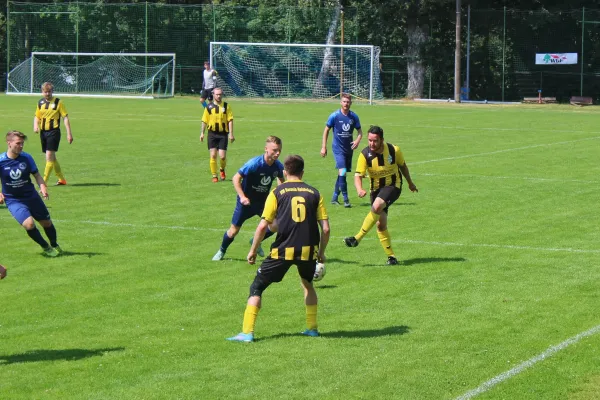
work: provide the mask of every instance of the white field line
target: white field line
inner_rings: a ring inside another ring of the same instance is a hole
[[[485,382],[478,387],[467,392],[455,400],[467,400],[472,398],[489,390],[498,384],[515,376],[524,370],[566,348],[571,345],[576,343],[585,338],[597,334],[600,330],[600,324],[584,332],[578,334],[568,339],[557,345],[552,346],[540,354],[532,358],[501,374],[500,374]]]
[[[428,163],[460,159],[482,156],[498,154],[515,151],[531,149],[534,148],[547,147],[585,141],[594,140],[600,139],[600,136],[591,137],[567,141],[556,142],[543,144],[539,144],[507,149],[493,151],[491,152],[478,153],[459,156],[453,157],[448,157],[436,159],[420,161],[410,162],[409,165],[418,165]]]
[[[585,183],[596,184],[600,183],[600,181],[590,180],[565,179],[553,178],[540,178],[513,176],[494,176],[486,175],[464,174],[448,174],[426,173],[413,174],[416,176],[447,177],[458,178],[462,177],[471,178],[476,178],[489,180],[493,179],[508,180],[524,180],[538,182],[550,182],[563,183],[567,182],[576,183]]]
[[[585,254],[589,253],[594,254],[600,253],[600,249],[553,248],[528,246],[476,243],[461,243],[449,242],[427,241],[404,239],[395,239],[394,243],[400,243],[422,245],[444,246],[459,247],[478,247],[504,249],[531,250],[531,251],[554,252],[579,253]],[[171,230],[207,232],[223,232],[227,229],[227,225],[220,228],[196,227],[192,226],[175,226],[169,225],[147,224],[119,223],[104,221],[94,221],[88,220],[78,221],[58,219],[52,219],[56,222],[70,224],[84,224],[105,226],[114,228],[127,227],[134,229],[148,229]],[[0,219],[13,219],[9,216],[0,216]],[[334,239],[342,239],[345,237],[339,236],[330,236]],[[377,239],[366,238],[362,240],[379,240]],[[253,232],[250,228],[247,232]]]

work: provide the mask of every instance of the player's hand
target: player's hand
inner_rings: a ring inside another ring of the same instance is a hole
[[[47,191],[47,189],[40,189],[39,194],[40,192],[40,194],[44,200],[48,200],[49,199],[49,195]]]
[[[234,136],[230,134],[229,137],[230,143],[233,143],[235,140]]]
[[[360,142],[358,141],[353,141],[351,147],[352,150],[354,150],[358,147]]]
[[[67,135],[67,140],[70,145],[73,141],[73,136],[70,134]]]
[[[251,203],[250,200],[246,197],[245,196],[240,198],[240,203],[245,206],[251,205],[249,204]]]
[[[0,195],[0,204],[4,204],[4,196],[1,192]]]
[[[7,269],[4,267],[0,265],[0,280],[5,278],[7,274]]]
[[[252,265],[255,264],[257,256],[257,253],[250,250],[247,256],[247,259],[248,263]]]
[[[325,147],[323,147],[320,152],[321,156],[324,157],[327,155],[327,148]]]
[[[204,138],[204,133],[201,133],[200,138],[200,142],[203,142]]]
[[[361,189],[357,191],[358,197],[361,198],[365,197],[367,192],[363,189]]]
[[[409,183],[409,189],[413,192],[418,192],[418,189],[414,183]]]
[[[319,263],[323,263],[324,264],[326,260],[326,258],[324,254],[320,252],[317,255],[317,260]]]

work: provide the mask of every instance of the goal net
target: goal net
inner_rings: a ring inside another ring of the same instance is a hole
[[[377,46],[363,45],[331,45],[307,44],[262,43],[210,42],[210,56],[213,68],[217,69],[219,76],[219,86],[223,86],[228,93],[239,96],[275,98],[288,97],[321,98],[332,98],[345,91],[356,97],[371,101],[383,98],[380,77],[379,60],[380,50]]]
[[[174,84],[175,54],[169,53],[76,53],[54,52],[32,52],[30,57],[10,71],[7,78],[7,94],[39,94],[41,85],[45,82],[52,82],[55,93],[66,96],[125,97],[151,98],[156,97],[172,97],[174,93]]]

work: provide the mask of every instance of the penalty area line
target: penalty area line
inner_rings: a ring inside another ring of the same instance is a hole
[[[584,332],[578,334],[568,339],[557,345],[552,346],[540,354],[532,358],[501,374],[500,374],[485,382],[478,387],[467,392],[461,396],[456,398],[456,400],[467,400],[472,398],[489,390],[498,384],[511,378],[531,367],[535,364],[546,359],[563,350],[569,346],[578,342],[587,337],[592,336],[600,332],[600,324]]]

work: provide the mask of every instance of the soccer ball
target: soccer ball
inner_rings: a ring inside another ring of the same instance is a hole
[[[323,279],[326,273],[326,271],[325,264],[317,262],[316,265],[313,281],[319,281]]]

